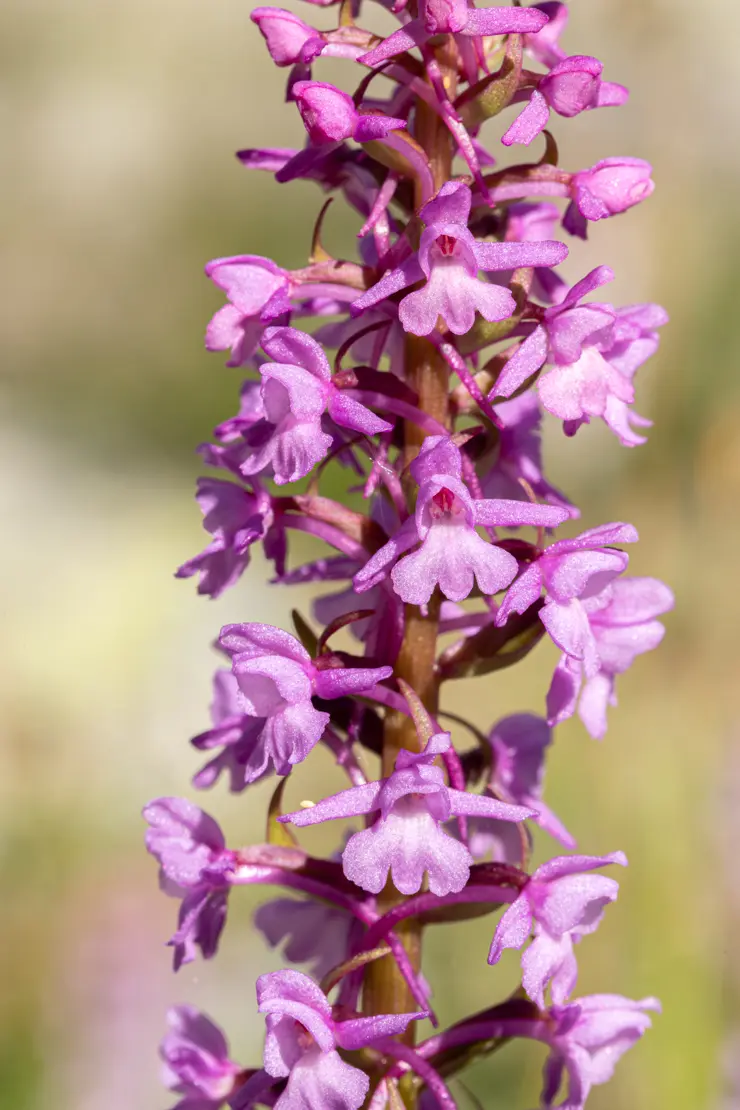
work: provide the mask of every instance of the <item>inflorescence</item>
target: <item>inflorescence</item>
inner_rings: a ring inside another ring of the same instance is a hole
[[[628,862],[619,850],[601,857],[574,854],[575,839],[542,798],[544,764],[555,726],[577,713],[591,737],[603,738],[618,676],[660,642],[673,594],[660,580],[626,575],[634,527],[607,523],[558,540],[552,532],[581,514],[544,475],[539,441],[543,409],[560,422],[567,437],[599,417],[624,446],[642,445],[648,421],[633,411],[635,372],[655,352],[667,313],[654,303],[619,307],[593,298],[614,275],[603,265],[570,286],[555,269],[569,254],[561,235],[586,238],[591,223],[620,214],[652,194],[651,166],[638,158],[610,157],[575,173],[562,169],[550,127],[556,118],[625,103],[628,90],[603,78],[599,60],[562,50],[567,5],[475,7],[466,0],[378,0],[399,26],[385,39],[362,26],[360,0],[313,0],[330,26],[318,31],[288,10],[261,6],[251,14],[276,65],[288,68],[288,97],[307,130],[304,148],[240,150],[242,165],[272,173],[278,182],[306,179],[343,198],[359,216],[358,260],[334,259],[321,244],[322,209],[305,268],[287,271],[271,259],[243,254],[211,261],[205,272],[227,298],[207,328],[207,349],[229,353],[228,366],[247,369],[238,410],[199,451],[211,474],[196,489],[210,543],[177,571],[213,598],[237,583],[260,543],[278,584],[337,583],[290,632],[260,622],[226,625],[217,642],[225,664],[215,673],[211,727],[191,741],[206,760],[192,781],[208,789],[225,773],[233,793],[278,775],[263,844],[230,850],[216,821],[188,800],[161,797],[146,806],[147,847],[159,862],[164,891],[180,900],[173,965],[215,956],[233,887],[256,882],[292,891],[260,906],[254,924],[289,963],[306,966],[259,976],[256,1003],[267,1024],[262,1068],[235,1063],[220,1027],[188,1006],[173,1008],[160,1055],[179,1110],[267,1107],[289,1110],[455,1108],[448,1081],[468,1063],[520,1036],[548,1046],[541,1106],[580,1110],[592,1086],[608,1081],[619,1058],[647,1029],[658,1001],[604,994],[573,998],[577,977],[574,944],[596,929],[619,884],[602,869]],[[506,948],[521,950],[522,987],[511,996],[419,1042],[415,1022],[436,1018],[421,962],[423,929],[497,911],[487,963],[495,965]],[[495,722],[489,733],[440,709],[440,695],[457,678],[491,675],[523,659],[547,634],[561,652],[540,716],[525,711]],[[346,790],[283,813],[284,782],[319,744],[328,748],[349,779]],[[309,856],[292,830],[349,817],[355,826],[330,860]],[[312,76],[325,57],[343,59],[361,70],[353,96]],[[500,169],[480,138],[483,123],[506,111],[503,147],[520,147],[513,163]],[[326,544],[326,554],[305,566],[289,564],[289,531],[305,532]],[[364,498],[359,512],[320,491],[328,463]],[[537,824],[567,851],[531,871],[531,829]]]

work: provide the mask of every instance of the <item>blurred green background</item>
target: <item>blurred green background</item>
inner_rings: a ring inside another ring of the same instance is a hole
[[[256,895],[237,892],[220,959],[171,974],[167,940],[176,907],[156,890],[155,865],[144,853],[139,808],[151,796],[185,792],[198,763],[186,740],[207,724],[213,636],[224,622],[263,618],[282,625],[298,596],[264,589],[265,568],[257,560],[240,588],[214,604],[171,576],[176,565],[203,546],[199,513],[192,499],[196,443],[233,410],[240,375],[203,351],[203,326],[221,300],[201,274],[208,258],[243,252],[268,254],[287,267],[303,264],[320,196],[313,186],[247,175],[231,155],[239,146],[296,144],[303,132],[242,0],[5,0],[0,10],[0,115],[3,137],[0,219],[4,281],[0,318],[4,359],[0,405],[3,655],[0,671],[0,817],[4,898],[0,920],[0,1103],[16,1110],[135,1110],[172,1104],[158,1085],[156,1049],[168,1003],[188,1001],[207,1009],[227,1028],[238,1059],[256,1063],[262,1030],[254,1012],[254,976],[280,963],[249,931]],[[575,169],[616,153],[646,157],[654,163],[657,193],[645,206],[594,228],[589,245],[575,245],[565,273],[573,279],[602,261],[617,269],[614,301],[659,300],[673,316],[660,353],[638,376],[638,411],[655,418],[648,445],[630,453],[596,426],[570,441],[548,428],[548,475],[582,506],[584,525],[627,518],[644,537],[632,556],[633,571],[666,578],[679,597],[662,650],[641,659],[619,683],[620,704],[602,745],[589,739],[577,721],[560,729],[549,769],[548,796],[588,853],[624,848],[632,864],[598,934],[582,944],[580,990],[661,995],[665,1015],[589,1104],[596,1110],[740,1107],[737,926],[740,909],[740,732],[736,578],[740,499],[738,245],[737,46],[740,16],[731,0],[696,7],[687,0],[574,0],[565,47],[604,59],[607,77],[630,85],[631,104],[556,125],[564,166]],[[429,934],[427,969],[445,1019],[498,1000],[515,981],[515,961],[493,970],[484,964],[492,919]],[[482,726],[511,710],[540,709],[554,655],[545,644],[515,671],[452,690],[448,708],[474,705]],[[491,1110],[533,1106],[542,1052],[510,1047],[466,1079]],[[202,803],[222,820],[233,845],[260,837],[265,790],[231,798],[222,786]],[[325,237],[337,254],[351,252],[356,225],[334,205]],[[302,798],[340,783],[321,756],[301,784]]]

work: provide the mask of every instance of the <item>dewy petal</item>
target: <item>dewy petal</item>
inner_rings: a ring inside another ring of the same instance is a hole
[[[350,309],[352,315],[356,316],[417,281],[423,279],[424,274],[415,254],[405,260],[392,270],[386,272],[380,280],[351,304]]]
[[[447,788],[446,792],[450,802],[450,812],[454,815],[462,815],[491,818],[502,821],[519,822],[536,816],[536,811],[528,806],[516,805],[500,801],[486,795],[481,795],[470,792]]]
[[[329,400],[328,409],[330,415],[337,424],[368,435],[373,435],[394,430],[393,425],[377,416],[368,408],[341,390],[333,390]]]
[[[567,856],[556,857],[544,863],[534,872],[533,877],[537,882],[552,882],[561,878],[595,870],[608,865],[614,865],[627,866],[627,859],[623,852],[617,851],[603,856],[589,856],[576,854]]]
[[[549,106],[543,94],[536,89],[532,93],[530,101],[504,134],[501,141],[506,147],[516,143],[528,146],[546,127],[549,119]]]
[[[546,329],[539,325],[516,349],[504,365],[491,391],[494,396],[509,397],[530,377],[537,372],[546,361],[548,352],[548,338]]]
[[[376,68],[388,59],[412,49],[424,42],[429,36],[421,20],[416,18],[391,34],[372,50],[360,56],[357,61],[371,68]]]
[[[552,732],[543,718],[531,713],[517,713],[501,719],[492,728],[489,737],[494,756],[494,767],[491,780],[492,786],[501,788],[506,795],[518,801],[539,796],[541,792],[544,769],[545,752],[552,742]]]
[[[345,876],[362,888],[376,894],[384,888],[390,871],[394,885],[403,894],[410,895],[419,891],[426,871],[428,875],[430,892],[440,896],[461,890],[467,884],[472,857],[463,845],[446,834],[430,813],[424,800],[411,797],[397,802],[391,813],[375,822],[371,827],[354,834],[348,842],[342,857]]]
[[[549,240],[524,242],[476,242],[474,250],[479,267],[487,271],[500,271],[511,270],[521,267],[548,267],[558,265],[568,256],[568,248],[563,242]]]
[[[594,625],[597,647],[601,663],[601,670],[608,675],[623,673],[631,666],[637,655],[653,650],[661,643],[665,632],[664,626],[659,621],[653,621],[629,627],[621,626],[611,627],[600,625]]]
[[[366,591],[377,585],[386,578],[391,568],[399,557],[417,542],[419,538],[415,519],[411,516],[381,549],[375,553],[355,576],[353,580],[354,589],[358,594]]]
[[[559,937],[566,933],[575,932],[578,936],[595,931],[607,905],[617,899],[619,887],[617,881],[607,876],[575,873],[557,879],[541,885],[535,880],[538,892],[534,911],[536,919],[551,937]]]
[[[568,511],[558,506],[544,505],[523,501],[499,499],[495,500],[479,499],[474,502],[475,520],[477,524],[498,527],[516,527],[522,525],[532,525],[536,527],[555,527],[569,518]]]
[[[319,741],[330,720],[330,715],[315,709],[309,700],[286,708],[266,719],[261,739],[279,774],[285,774],[293,764],[302,762]]]
[[[600,673],[587,680],[582,691],[578,705],[578,714],[588,733],[595,739],[601,739],[605,736],[607,729],[607,708],[610,703],[614,705],[614,680],[610,676]]]
[[[419,215],[426,225],[441,223],[458,224],[467,227],[471,209],[472,199],[471,189],[462,182],[456,181],[447,181],[439,190],[436,196],[425,204],[420,211]]]
[[[614,369],[594,347],[587,347],[577,361],[568,365],[556,365],[539,379],[538,386],[539,395],[545,408],[554,415],[564,420],[580,420],[586,416],[604,416],[608,399],[612,396],[626,403],[631,403],[634,398],[634,392],[630,382]]]
[[[296,964],[311,961],[311,972],[316,978],[320,978],[349,955],[349,942],[353,920],[348,913],[325,903],[291,898],[277,898],[262,904],[254,914],[254,923],[273,949],[284,941],[282,953],[286,960]]]
[[[324,993],[310,977],[301,972],[288,970],[263,974],[259,977],[256,984],[257,1001],[260,1012],[265,1012],[264,1005],[269,1004],[271,1013],[279,1009],[280,1003],[298,1003],[316,1011],[326,1026],[331,1027],[331,1007]],[[328,1047],[334,1046],[327,1042]]]
[[[304,53],[307,47],[312,54],[319,54],[325,45],[316,32],[293,13],[283,9],[271,7],[257,7],[251,13],[250,18],[257,26],[265,39],[270,55],[277,66],[295,65],[298,61],[305,60]]]
[[[519,7],[515,8],[498,6],[486,8],[470,10],[466,24],[461,33],[474,36],[482,35],[487,36],[514,33],[536,33],[547,23],[547,16],[536,7]]]
[[[504,320],[515,311],[516,305],[509,290],[480,281],[453,258],[450,265],[438,262],[433,266],[429,279],[424,287],[407,295],[399,306],[399,318],[405,330],[419,336],[428,335],[433,331],[440,315],[452,333],[459,335],[467,333],[474,326],[476,309],[490,322]]]
[[[336,1022],[335,1029],[337,1044],[350,1051],[370,1045],[379,1039],[404,1033],[412,1021],[422,1019],[428,1015],[425,1011],[409,1013],[382,1014]]]
[[[572,118],[584,110],[597,107],[601,73],[603,69],[602,63],[594,57],[577,55],[565,58],[555,66],[550,71],[540,82],[539,88],[552,108],[561,115],[567,118]]]
[[[358,114],[352,99],[348,94],[328,83],[307,80],[295,82],[292,86],[291,93],[298,106],[302,119],[312,143],[316,144],[338,142],[353,136]]]
[[[488,958],[488,964],[495,964],[499,959],[506,948],[519,949],[526,943],[532,928],[532,912],[525,889],[507,909],[499,920],[492,942]]]
[[[625,543],[637,542],[639,537],[636,529],[630,524],[622,522],[613,522],[589,529],[570,539],[559,540],[548,547],[545,553],[546,557],[566,554],[572,552]]]
[[[420,487],[423,482],[434,480],[442,475],[460,480],[462,476],[462,458],[460,450],[452,441],[450,436],[427,436],[424,440],[418,455],[410,464],[410,470],[413,478]]]
[[[646,577],[629,577],[613,583],[609,605],[591,619],[598,623],[627,626],[644,623],[671,610],[675,603],[675,598],[669,587],[659,580]]]
[[[276,1110],[359,1110],[365,1100],[369,1087],[369,1079],[365,1072],[346,1063],[336,1051],[320,1052],[316,1047],[306,1052],[291,1071],[286,1088],[274,1104]]]
[[[320,380],[328,382],[331,376],[331,369],[322,347],[314,338],[306,333],[290,327],[271,327],[266,329],[263,337],[262,346],[266,353],[274,362],[304,369]]]
[[[350,788],[335,795],[323,799],[315,805],[284,815],[280,820],[285,823],[289,822],[299,827],[320,823],[324,821],[356,816],[372,812],[378,808],[378,799],[383,783],[381,781]]]
[[[220,288],[225,292],[229,300],[246,316],[256,316],[276,294],[287,293],[288,283],[288,274],[269,259],[259,256],[245,255],[214,259],[205,266],[205,274]],[[282,312],[290,303],[285,296],[285,306],[280,308]]]
[[[295,704],[308,701],[311,696],[311,682],[303,666],[294,660],[278,656],[251,657],[244,655],[236,655],[233,661],[233,671],[238,681],[240,692],[240,704],[243,711],[250,716],[265,717],[282,709],[285,704]]]
[[[193,888],[188,892],[181,905],[178,917],[178,929],[168,942],[168,946],[174,948],[173,967],[176,972],[183,965],[196,960],[196,949],[200,948],[203,959],[211,959],[215,954],[226,921],[228,889],[213,889],[206,886]]]
[[[171,881],[182,887],[191,887],[202,881],[203,871],[213,862],[214,858],[225,851],[225,842],[222,831],[216,821],[194,804],[185,799],[174,797],[164,797],[153,801],[143,808],[143,816],[150,826],[146,834],[146,848],[159,862],[163,872]]]
[[[377,684],[391,677],[394,672],[390,666],[375,668],[333,667],[323,670],[317,670],[314,679],[314,691],[320,697],[330,699],[347,695],[363,693],[367,691]]]
[[[308,653],[294,636],[280,628],[260,622],[249,622],[240,624],[230,624],[223,626],[220,632],[218,642],[219,647],[231,656],[239,655],[244,658],[277,655],[288,659],[292,659],[304,666],[311,665],[311,659]]]
[[[566,934],[556,938],[544,933],[539,932],[522,956],[522,984],[528,996],[541,1007],[545,1006],[544,993],[547,986],[554,977],[558,976],[558,1000],[553,997],[554,1005],[562,1005],[573,990],[577,977],[577,966],[573,951],[572,939]]]
[[[356,142],[365,143],[386,138],[391,131],[407,129],[407,122],[400,118],[390,117],[380,113],[359,113],[353,136]]]
[[[634,431],[634,426],[641,427],[649,427],[653,424],[650,420],[640,417],[637,413],[631,412],[626,403],[611,394],[607,398],[603,416],[604,421],[609,428],[617,437],[623,446],[632,447],[642,445],[648,441],[646,437]]]
[[[259,368],[262,379],[262,394],[267,421],[279,425],[283,421],[289,419],[289,414],[301,421],[315,421],[321,416],[326,407],[329,391],[325,383],[320,380],[310,371],[296,365],[268,363]]]
[[[615,82],[601,81],[598,86],[596,107],[602,107],[621,106],[629,100],[629,90],[624,86]]]
[[[555,670],[546,698],[547,719],[550,726],[558,725],[571,717],[575,711],[582,680],[582,665],[564,653]]]
[[[614,280],[614,272],[610,267],[603,265],[595,268],[571,287],[559,305],[547,312],[548,318],[557,313],[572,308],[590,293]],[[601,304],[599,308],[611,307]]]
[[[495,620],[496,626],[500,627],[505,624],[512,612],[521,614],[539,599],[542,586],[542,572],[536,561],[526,568],[510,586],[496,615]]]
[[[540,613],[541,620],[556,645],[574,659],[582,662],[586,675],[590,677],[597,672],[599,661],[597,644],[586,613],[581,603],[576,599],[561,604],[549,598]]]
[[[264,1065],[267,1072],[276,1077],[288,1076],[305,1054],[305,1046],[301,1039],[300,1028],[306,1029],[316,1043],[310,1051],[330,1053],[335,1046],[331,1008],[323,992],[307,975],[296,971],[282,971],[265,974],[258,978],[256,987],[259,1012],[265,1014],[267,1029],[264,1052]]]
[[[543,568],[548,591],[555,601],[566,604],[570,599],[598,594],[626,569],[629,559],[627,553],[619,551],[591,550],[582,550],[551,559],[545,556]]]
[[[562,307],[558,305],[547,320],[551,360],[564,365],[575,363],[582,354],[584,344],[596,345],[605,350],[610,344],[613,337],[613,329],[616,315],[611,306],[604,304],[592,303],[574,306],[564,311],[558,311]]]
[[[204,1050],[217,1060],[225,1060],[228,1056],[228,1044],[223,1030],[207,1016],[191,1006],[183,1005],[170,1008],[167,1014],[167,1022],[169,1033],[180,1039],[189,1041]]]
[[[401,559],[391,573],[395,591],[407,603],[420,605],[428,602],[436,584],[450,601],[461,601],[469,595],[476,579],[483,594],[493,594],[506,587],[517,572],[517,562],[513,556],[483,539],[472,528],[456,523],[449,525],[438,523],[432,526],[418,551]]]

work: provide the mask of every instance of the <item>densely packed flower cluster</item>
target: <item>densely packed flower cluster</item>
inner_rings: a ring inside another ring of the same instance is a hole
[[[554,118],[625,103],[628,90],[603,78],[601,61],[563,49],[568,8],[555,0],[531,6],[476,7],[467,0],[380,0],[399,27],[385,38],[366,28],[360,0],[315,0],[322,30],[281,8],[259,7],[251,13],[274,63],[288,69],[288,100],[306,128],[304,148],[241,150],[243,166],[272,173],[281,184],[304,178],[343,198],[358,213],[357,260],[334,259],[321,244],[322,209],[306,266],[294,271],[252,254],[216,259],[205,272],[227,299],[208,325],[206,343],[246,373],[238,410],[199,451],[211,474],[197,484],[209,544],[176,572],[213,598],[237,583],[260,543],[278,584],[339,583],[315,601],[311,620],[297,616],[294,632],[259,623],[227,624],[217,640],[224,664],[215,674],[211,727],[192,741],[206,759],[193,785],[209,789],[225,771],[234,793],[277,775],[264,844],[229,850],[217,822],[188,800],[162,797],[146,806],[147,847],[159,862],[164,890],[181,902],[172,945],[175,967],[217,951],[233,887],[259,882],[291,891],[260,906],[254,924],[294,968],[260,976],[255,993],[267,1030],[261,1068],[235,1063],[219,1026],[186,1005],[172,1010],[161,1052],[179,1110],[265,1106],[288,1110],[348,1110],[456,1105],[446,1081],[472,1060],[519,1036],[548,1046],[541,1106],[577,1110],[648,1026],[657,1001],[602,994],[576,998],[576,943],[596,929],[619,886],[603,869],[628,862],[619,850],[601,857],[574,854],[575,840],[543,799],[543,769],[555,726],[577,713],[592,737],[603,738],[618,676],[660,642],[673,595],[661,581],[626,574],[635,528],[612,522],[554,539],[580,512],[543,474],[539,432],[544,409],[571,435],[599,417],[624,446],[641,445],[648,422],[633,411],[635,373],[656,349],[665,311],[653,303],[617,307],[594,298],[614,274],[601,265],[571,286],[555,269],[568,256],[563,234],[585,238],[591,223],[620,214],[652,194],[651,167],[639,158],[609,157],[576,172],[562,169],[549,127]],[[487,961],[494,966],[506,948],[521,950],[521,990],[419,1042],[416,1022],[436,1019],[421,962],[423,928],[498,912]],[[487,734],[456,716],[454,742],[439,704],[449,683],[479,675],[495,696],[495,673],[522,660],[547,633],[561,653],[539,715],[525,711],[495,722]],[[348,777],[347,789],[284,814],[283,787],[317,745],[326,745]],[[303,851],[294,829],[349,817],[354,824],[330,860]],[[313,77],[324,56],[359,66],[353,94]],[[358,512],[320,490],[329,462],[365,500]],[[318,561],[296,567],[287,538],[296,529],[327,545]],[[537,824],[568,852],[530,869],[532,830]],[[496,160],[483,142],[483,125],[500,114],[505,126]],[[511,145],[520,147],[512,164],[496,165]]]

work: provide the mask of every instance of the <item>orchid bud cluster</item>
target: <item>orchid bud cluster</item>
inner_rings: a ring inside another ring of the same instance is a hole
[[[603,78],[601,61],[561,47],[568,11],[562,2],[480,8],[464,0],[380,0],[399,27],[384,39],[363,24],[368,0],[319,0],[321,30],[281,8],[259,7],[251,14],[276,65],[288,68],[288,111],[298,111],[307,135],[303,149],[241,150],[242,165],[273,173],[279,183],[305,178],[344,198],[358,216],[357,260],[331,258],[321,242],[322,208],[305,267],[290,271],[268,258],[242,254],[209,262],[205,273],[227,298],[207,327],[206,345],[246,373],[238,409],[199,450],[211,476],[199,479],[197,496],[210,542],[176,572],[213,598],[238,582],[260,544],[278,585],[335,583],[290,630],[251,621],[221,629],[210,728],[191,741],[204,758],[193,785],[207,790],[224,774],[236,794],[274,776],[264,844],[230,850],[216,821],[189,800],[162,797],[146,806],[147,847],[159,862],[163,889],[181,902],[172,945],[175,967],[216,954],[234,888],[252,883],[285,888],[256,911],[255,926],[292,967],[259,976],[255,994],[267,1030],[261,1067],[234,1062],[220,1027],[187,1005],[172,1009],[161,1053],[178,1109],[342,1110],[456,1107],[448,1081],[470,1062],[518,1037],[540,1040],[549,1050],[540,1105],[578,1110],[650,1024],[657,1002],[604,994],[576,998],[576,944],[596,929],[619,886],[603,869],[628,862],[619,850],[600,857],[576,854],[573,835],[543,800],[544,763],[556,726],[577,713],[590,736],[603,738],[618,676],[661,641],[672,592],[658,580],[626,574],[635,528],[607,522],[562,539],[552,533],[581,514],[543,473],[539,434],[544,410],[571,436],[598,417],[627,448],[643,443],[648,421],[633,411],[635,373],[655,350],[666,313],[654,303],[616,307],[597,298],[613,272],[601,265],[570,286],[556,269],[569,253],[562,235],[585,238],[592,223],[621,214],[652,194],[651,167],[635,157],[608,157],[581,171],[561,169],[551,122],[626,102],[627,89]],[[489,966],[508,948],[521,951],[521,990],[497,1000],[496,974],[490,970],[491,1006],[419,1041],[418,1021],[438,1022],[421,960],[423,931],[487,913],[500,915],[491,929]],[[485,731],[443,709],[448,685],[477,675],[485,697],[495,698],[497,672],[518,663],[548,636],[561,654],[538,714],[524,709]],[[347,777],[347,789],[284,813],[284,786],[319,745],[328,748]],[[354,822],[330,860],[302,849],[296,829],[342,819]],[[360,67],[353,95],[313,76],[325,56]],[[321,490],[329,462],[365,500],[362,512]],[[481,139],[483,124],[505,115],[501,154],[518,145],[513,163],[500,167]],[[317,561],[296,566],[288,540],[294,531],[310,534],[327,548]],[[529,863],[536,825],[565,850],[534,870]]]

